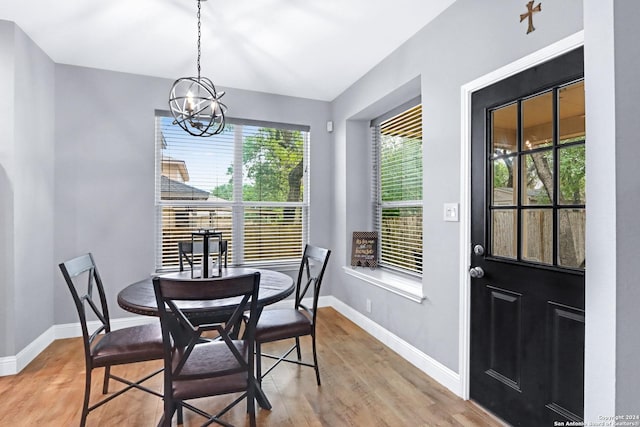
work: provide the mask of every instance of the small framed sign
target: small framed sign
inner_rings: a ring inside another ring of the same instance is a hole
[[[353,232],[352,247],[351,266],[367,266],[375,269],[378,265],[378,232]]]

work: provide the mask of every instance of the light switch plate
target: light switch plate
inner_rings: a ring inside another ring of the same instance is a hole
[[[445,203],[444,206],[444,221],[453,222],[458,222],[459,220],[459,204],[457,203]]]

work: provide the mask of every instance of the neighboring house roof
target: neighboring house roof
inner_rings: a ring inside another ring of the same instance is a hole
[[[178,181],[173,180],[163,175],[161,178],[161,198],[167,200],[207,200],[211,194],[207,191],[199,189]]]
[[[186,165],[184,161],[171,158],[172,157],[163,156],[162,161],[162,174],[165,175],[170,176],[174,178],[178,178],[178,174],[184,183],[185,182],[189,181],[189,176],[188,171]],[[177,173],[174,177],[174,172]]]
[[[209,195],[209,197],[207,200],[210,202],[227,202],[230,201],[213,195]]]

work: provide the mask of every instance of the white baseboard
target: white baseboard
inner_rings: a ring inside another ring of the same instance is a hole
[[[16,356],[9,356],[0,358],[0,376],[4,376],[13,375],[17,373],[17,360]]]
[[[158,317],[140,316],[134,316],[125,318],[111,319],[111,326],[113,330],[121,329],[126,327],[137,326],[158,321]],[[55,339],[60,339],[80,337],[82,334],[80,323],[71,323],[67,324],[57,325],[53,326]],[[89,321],[87,325],[90,333],[96,329],[100,325],[99,321]]]
[[[82,333],[80,323],[72,323],[68,324],[56,325],[51,327],[28,345],[15,356],[11,356],[0,358],[0,376],[14,375],[18,373],[31,362],[55,340],[68,338],[79,337]],[[120,329],[125,327],[141,325],[157,321],[157,318],[138,316],[135,317],[112,319],[110,324],[114,330]],[[88,325],[90,332],[99,326],[99,321],[89,321]]]
[[[16,355],[2,358],[0,358],[0,376],[14,375],[19,372],[41,353],[46,347],[54,341],[54,327],[51,327],[43,333],[23,349]]]
[[[376,323],[364,315],[332,296],[320,296],[318,307],[331,307],[353,322],[429,376],[457,395],[461,397],[462,389],[459,375],[397,336]],[[81,336],[81,329],[79,323],[56,325],[50,328],[15,356],[0,358],[0,376],[4,376],[17,374],[55,340]],[[158,318],[141,316],[136,316],[127,318],[111,319],[112,329],[119,329],[154,322]],[[272,305],[276,307],[289,307],[293,304],[291,300],[285,300]],[[98,322],[89,322],[89,329],[98,327]],[[310,300],[305,300],[305,304],[311,304]]]

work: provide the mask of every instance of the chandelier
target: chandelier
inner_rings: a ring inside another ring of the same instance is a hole
[[[184,130],[194,136],[209,137],[222,132],[225,125],[225,119],[226,105],[220,102],[220,98],[224,95],[224,91],[217,92],[215,86],[209,78],[202,77],[200,64],[201,50],[201,0],[198,0],[197,18],[198,22],[197,55],[197,77],[182,77],[175,81],[170,92],[169,103],[170,110],[174,118],[173,124],[177,124]]]

